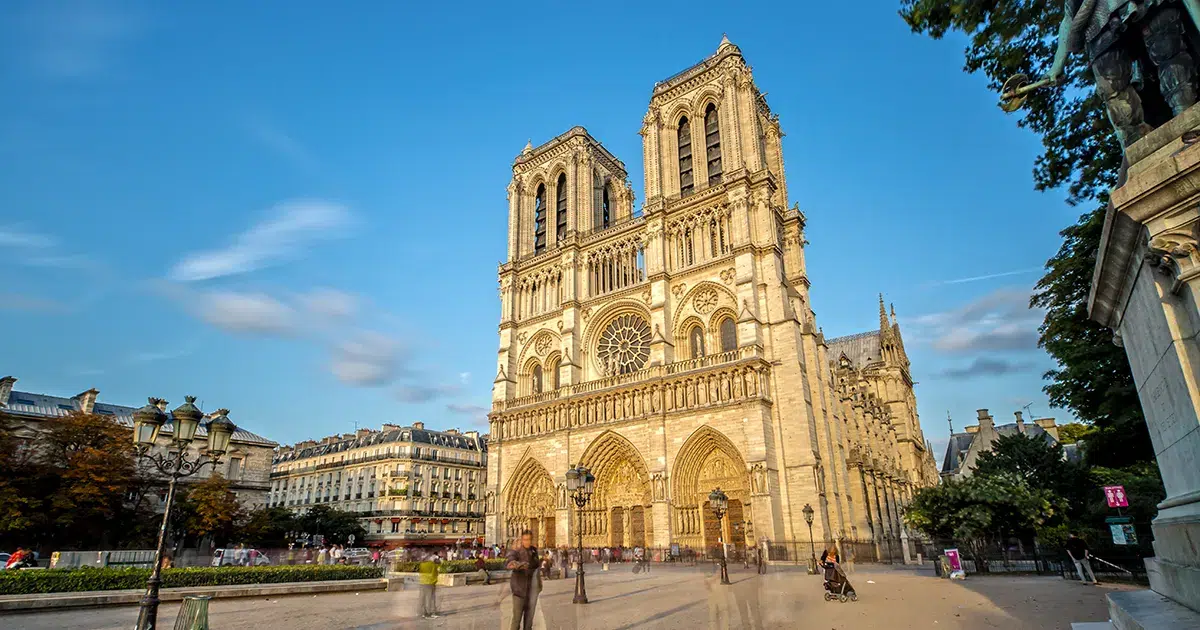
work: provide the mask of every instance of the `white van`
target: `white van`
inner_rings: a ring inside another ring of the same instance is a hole
[[[270,560],[264,552],[254,549],[243,549],[228,548],[214,550],[211,566],[215,567],[228,566],[262,566],[271,564]],[[245,554],[239,557],[239,552]]]

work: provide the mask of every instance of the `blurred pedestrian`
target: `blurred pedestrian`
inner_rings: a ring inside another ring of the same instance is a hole
[[[1073,562],[1081,582],[1095,585],[1097,582],[1090,563],[1090,551],[1086,542],[1072,532],[1064,545],[1069,556]],[[1085,578],[1085,569],[1087,574],[1087,578]]]
[[[439,568],[436,555],[431,553],[424,558],[419,565],[421,595],[420,600],[421,616],[426,619],[434,619],[439,617],[436,608],[436,589],[438,580]]]
[[[509,630],[532,630],[538,595],[540,590],[540,581],[538,577],[538,553],[533,544],[533,535],[531,530],[523,530],[517,547],[508,550],[506,567],[511,570],[510,587],[513,598],[513,614]]]

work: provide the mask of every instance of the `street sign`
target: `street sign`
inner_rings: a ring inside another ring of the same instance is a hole
[[[1110,523],[1109,525],[1114,545],[1137,545],[1137,539],[1136,532],[1132,524],[1126,523]]]
[[[1122,485],[1117,485],[1113,486],[1104,486],[1104,490],[1108,507],[1112,508],[1129,507],[1128,498]]]

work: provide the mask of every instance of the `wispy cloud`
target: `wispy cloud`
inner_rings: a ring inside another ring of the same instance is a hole
[[[1033,368],[1033,363],[1022,361],[1011,361],[1003,358],[987,357],[978,357],[968,364],[960,367],[948,368],[939,373],[941,377],[953,380],[966,380],[981,377],[991,377],[1028,371]]]
[[[128,358],[126,362],[130,364],[144,364],[175,360],[187,357],[192,355],[199,350],[200,345],[195,341],[184,346],[171,350],[152,350],[132,353]]]
[[[10,249],[28,253],[51,249],[56,245],[56,240],[48,235],[28,230],[19,226],[0,226],[0,248]]]
[[[273,208],[268,218],[236,237],[227,248],[189,254],[170,271],[170,278],[180,282],[196,282],[251,272],[296,255],[309,242],[339,237],[352,222],[350,211],[343,205],[329,201],[309,200],[284,202]]]
[[[309,312],[322,319],[333,321],[343,321],[353,318],[358,310],[358,297],[339,290],[327,288],[315,289],[300,297],[300,301]]]
[[[200,317],[211,324],[230,332],[286,336],[293,335],[297,330],[296,313],[291,307],[276,299],[263,293],[242,293],[230,291],[218,291],[207,294],[198,305]]]
[[[257,119],[247,123],[247,128],[252,138],[264,147],[276,155],[290,162],[297,167],[307,171],[315,171],[318,167],[318,161],[313,153],[306,148],[299,140],[265,120]]]
[[[400,401],[408,403],[424,403],[453,396],[459,393],[460,389],[458,385],[435,384],[408,383],[397,386],[395,394]]]
[[[66,304],[55,300],[33,296],[11,293],[0,293],[0,311],[11,311],[50,314],[64,313],[69,311],[70,307]]]
[[[1037,330],[1043,316],[1042,310],[1028,308],[1029,292],[1009,288],[995,291],[961,307],[949,311],[919,316],[913,320],[922,337],[929,338],[934,349],[948,353],[967,353],[985,351],[1023,351],[1036,349],[1038,335]]]
[[[87,80],[106,77],[115,69],[125,48],[149,26],[143,16],[130,12],[127,6],[120,6],[116,3],[96,0],[50,1],[30,3],[30,8],[21,21],[27,63],[32,71],[47,79],[65,81]]]
[[[337,379],[349,385],[375,387],[387,385],[407,369],[402,363],[404,356],[401,346],[395,339],[377,332],[363,332],[356,337],[343,342],[334,348],[331,366],[332,372]]]
[[[960,284],[1027,274],[1042,271],[1041,267],[1032,267],[1028,268],[1013,270],[963,278],[935,281],[927,284],[926,286],[936,286]]]

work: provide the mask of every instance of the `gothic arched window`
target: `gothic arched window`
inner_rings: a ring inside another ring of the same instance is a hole
[[[567,179],[565,174],[560,174],[556,186],[556,242],[562,241],[565,237],[567,229]]]
[[[542,392],[543,378],[543,373],[541,365],[535,365],[531,374],[531,393],[537,394]]]
[[[560,387],[559,368],[560,363],[556,358],[555,360],[548,362],[546,368],[549,374],[551,386],[551,390],[555,390]]]
[[[696,359],[705,356],[704,339],[704,334],[701,326],[696,325],[691,328],[688,335],[689,339],[690,358]]]
[[[539,185],[536,194],[534,202],[534,210],[535,254],[539,254],[546,249],[546,218],[545,185]]]
[[[719,116],[715,105],[709,104],[705,113],[705,139],[707,163],[708,182],[709,186],[719,184],[722,179],[722,162],[720,140]]]
[[[601,210],[602,226],[606,228],[610,226],[612,213],[611,212],[611,186],[607,184],[602,188],[601,199]]]
[[[678,144],[680,187],[681,196],[686,196],[692,193],[694,189],[690,124],[687,118],[683,117],[679,123],[677,140]]]
[[[729,352],[737,348],[737,337],[736,326],[732,318],[727,317],[721,321],[719,327],[721,348],[721,352]]]

